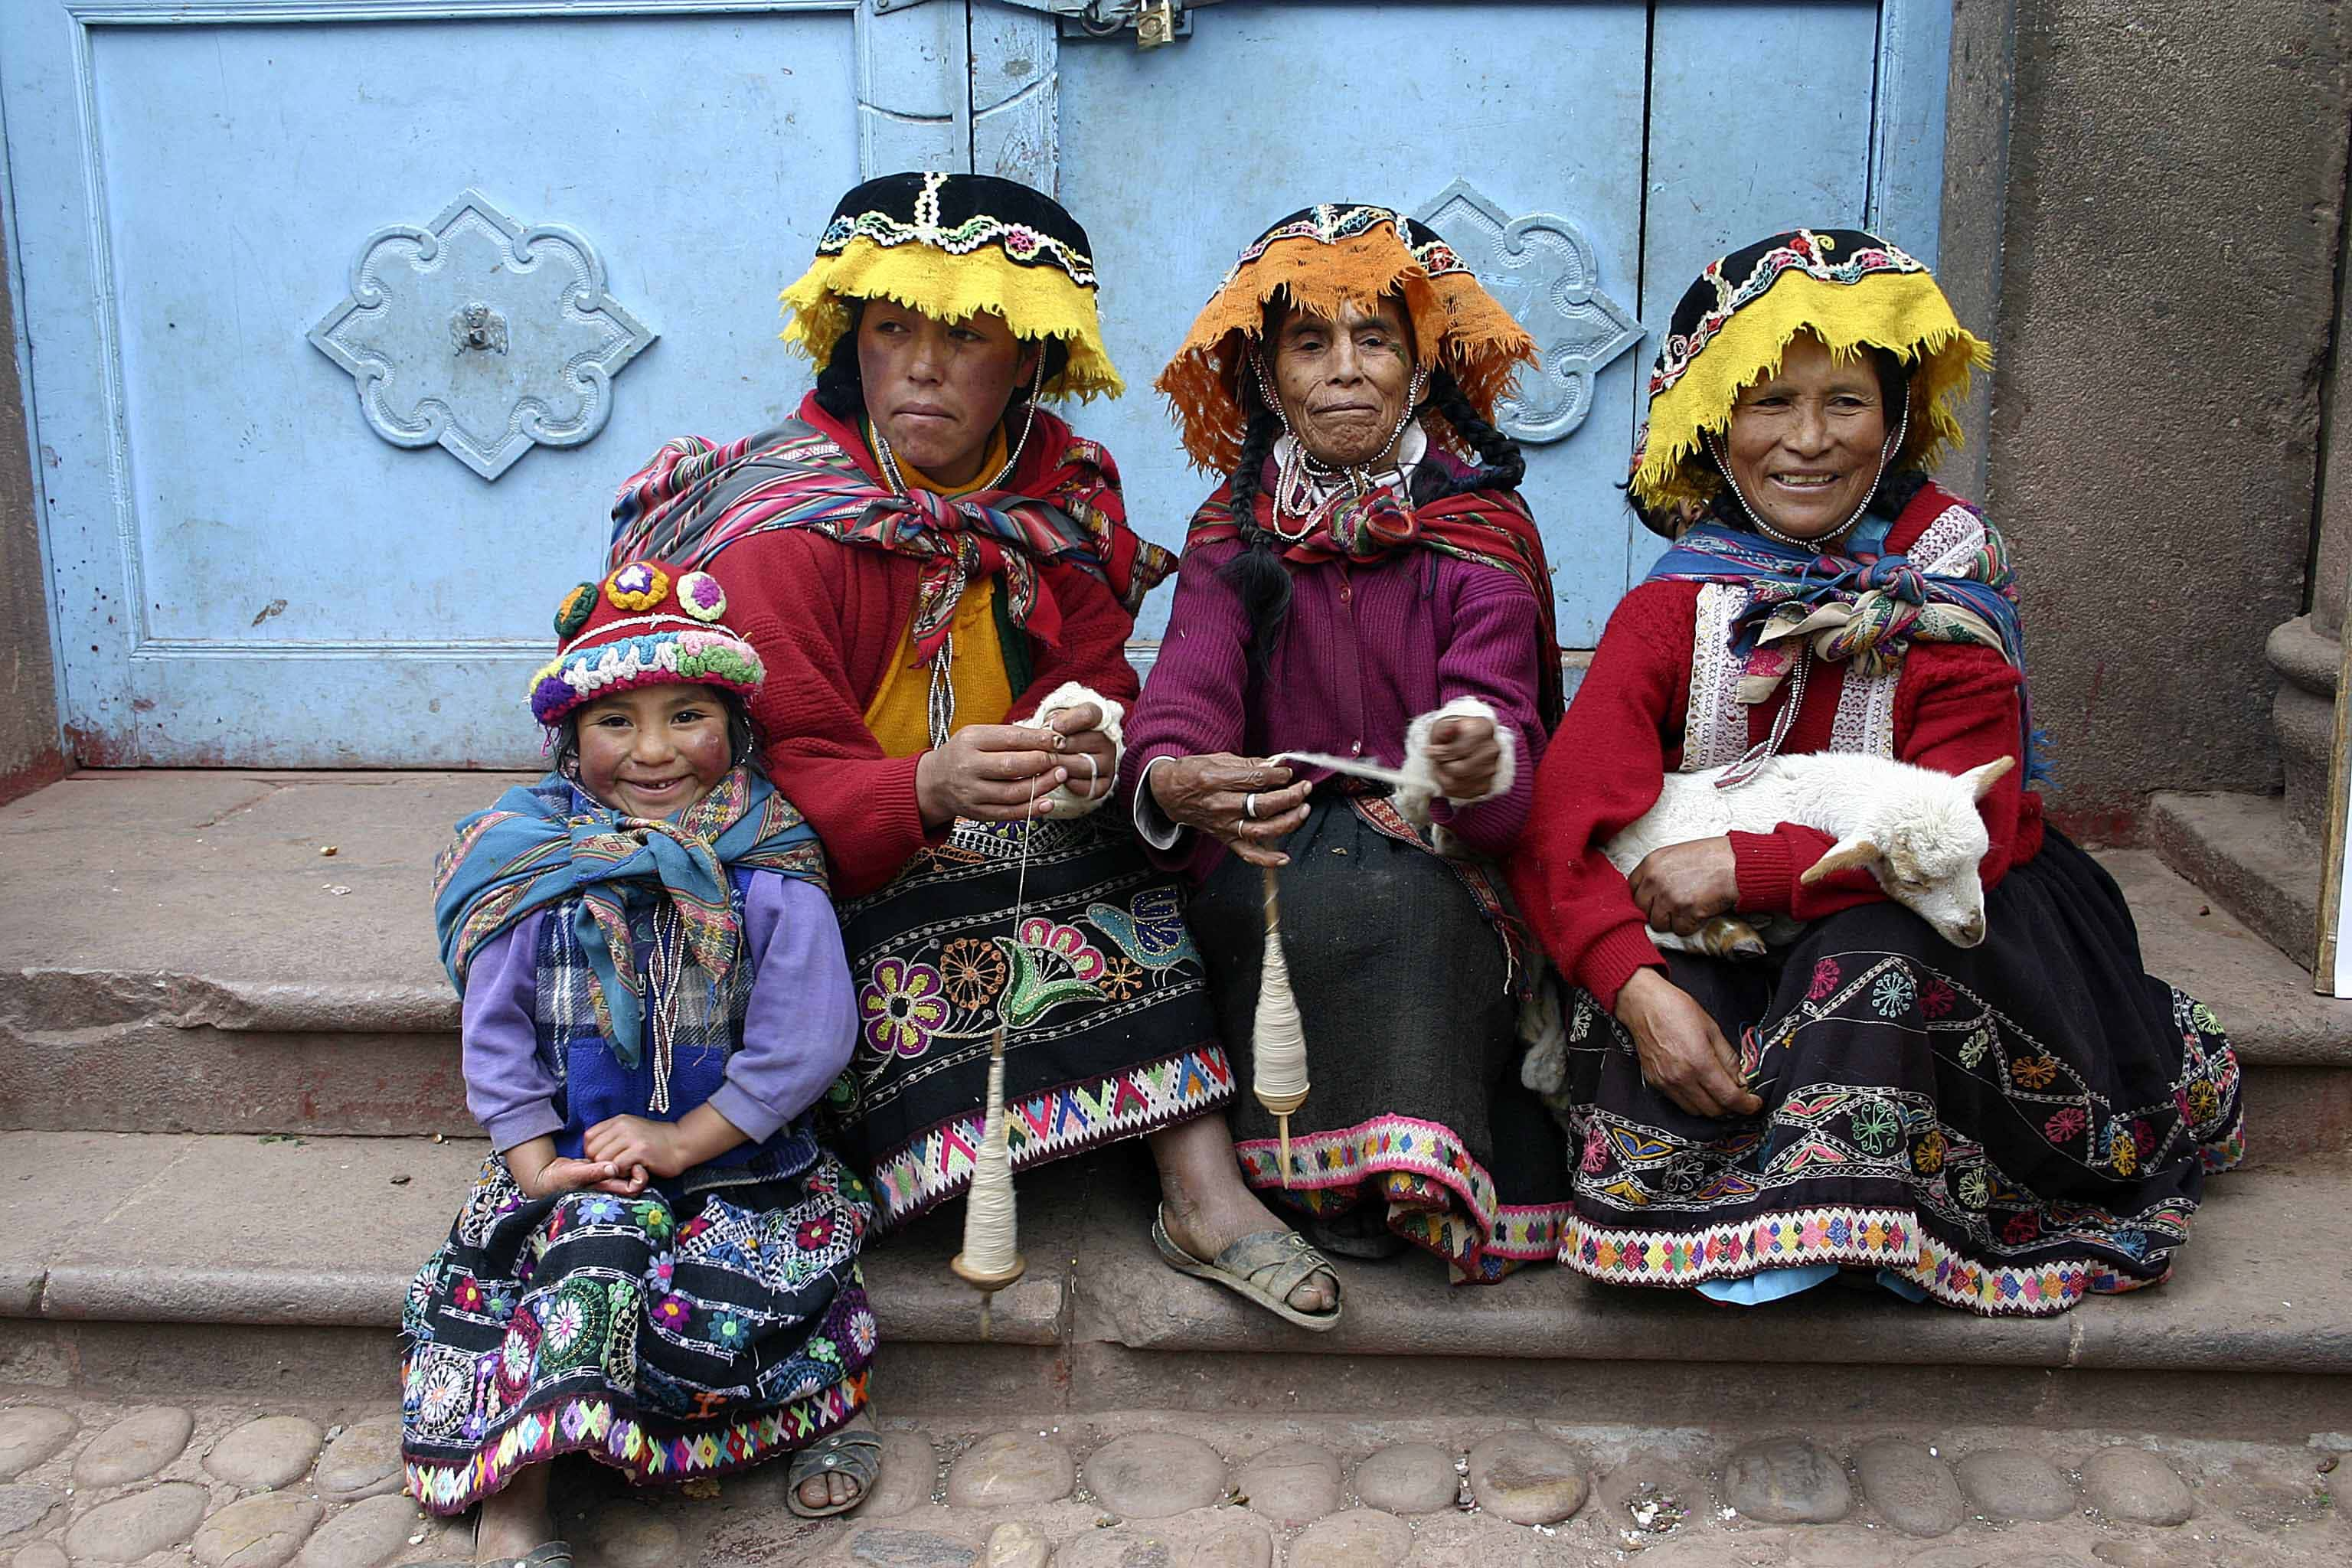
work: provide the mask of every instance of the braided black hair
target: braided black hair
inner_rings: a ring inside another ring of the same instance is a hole
[[[849,311],[848,323],[815,379],[814,396],[820,407],[843,424],[855,426],[867,415],[856,343],[867,300],[853,297],[845,301]],[[1066,368],[1070,355],[1066,342],[1057,336],[1043,340],[1043,376],[1036,381],[1018,377],[1003,417],[1021,412],[1034,384],[1051,384]],[[1031,345],[1025,342],[1021,345],[1024,353]]]
[[[1525,477],[1526,461],[1518,443],[1481,416],[1448,369],[1441,365],[1432,373],[1423,408],[1433,408],[1481,459],[1481,465],[1473,473],[1434,487],[1429,494],[1415,494],[1416,504],[1477,489],[1516,490]]]
[[[1220,571],[1221,578],[1235,590],[1251,627],[1249,656],[1252,668],[1261,679],[1266,675],[1273,645],[1279,637],[1292,602],[1292,578],[1279,553],[1282,542],[1274,531],[1259,524],[1255,501],[1261,491],[1263,468],[1284,428],[1278,416],[1245,391],[1244,403],[1255,405],[1230,484],[1231,512],[1244,546]]]

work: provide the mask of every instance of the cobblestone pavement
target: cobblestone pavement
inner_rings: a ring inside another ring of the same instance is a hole
[[[1024,1426],[994,1421],[885,1421],[886,1470],[865,1507],[844,1519],[801,1522],[785,1511],[781,1464],[679,1492],[635,1491],[583,1460],[558,1468],[558,1521],[586,1568],[736,1568],[804,1563],[833,1568],[2312,1568],[2352,1560],[2352,1530],[2333,1500],[2352,1434],[2317,1434],[2304,1445],[2155,1440],[2108,1433],[1963,1428],[1733,1434],[1504,1421],[1360,1421],[1311,1417],[1243,1419],[1155,1413]],[[0,1390],[0,1565],[196,1564],[208,1568],[367,1568],[466,1553],[465,1527],[429,1521],[399,1491],[395,1408],[141,1405]]]

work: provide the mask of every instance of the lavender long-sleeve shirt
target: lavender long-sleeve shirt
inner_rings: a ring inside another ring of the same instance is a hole
[[[1154,760],[1222,752],[1260,756],[1289,749],[1361,756],[1394,767],[1402,763],[1408,722],[1457,697],[1481,697],[1517,735],[1517,766],[1510,789],[1492,800],[1461,807],[1435,802],[1432,816],[1481,855],[1501,856],[1526,820],[1545,736],[1537,710],[1540,609],[1530,588],[1509,572],[1423,550],[1400,551],[1370,566],[1337,561],[1293,569],[1293,600],[1263,692],[1253,692],[1248,668],[1246,613],[1218,571],[1242,546],[1231,541],[1185,552],[1167,634],[1125,733],[1124,787],[1133,792]],[[1189,834],[1156,857],[1200,879],[1223,853],[1222,844],[1187,842]]]
[[[851,1058],[857,1029],[851,984],[836,916],[826,894],[812,883],[770,871],[755,871],[746,883],[743,955],[753,965],[742,1047],[729,1059],[724,1082],[707,1102],[753,1142],[763,1142],[816,1101]],[[534,910],[482,945],[470,966],[462,1008],[462,1061],[469,1109],[499,1151],[563,1130],[565,1120],[553,1106],[558,1084],[537,1055],[534,1019],[537,952],[541,926],[553,906]]]

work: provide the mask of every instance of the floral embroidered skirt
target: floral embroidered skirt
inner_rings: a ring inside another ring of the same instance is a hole
[[[1009,1148],[1015,1171],[1189,1120],[1223,1105],[1234,1095],[1234,1075],[1217,1041],[1200,957],[1186,929],[1181,885],[1149,864],[1133,837],[1097,816],[1030,825],[958,822],[944,844],[920,853],[888,887],[839,908],[862,1025],[855,1057],[823,1108],[829,1143],[872,1174],[885,1227],[901,1224],[967,1188],[981,1135],[992,1038],[1004,1030]]]
[[[503,1488],[524,1466],[581,1451],[641,1482],[673,1482],[737,1470],[797,1448],[842,1426],[863,1405],[877,1334],[857,1261],[873,1205],[856,1176],[808,1141],[801,1173],[671,1195],[653,1187],[635,1199],[583,1191],[535,1200],[523,1195],[500,1155],[488,1159],[447,1240],[413,1280],[404,1311],[403,1449],[409,1491],[433,1513],[455,1514]]]
[[[1284,845],[1292,861],[1278,873],[1284,950],[1307,1040],[1310,1091],[1290,1120],[1289,1164],[1284,1168],[1276,1121],[1246,1089],[1263,952],[1262,872],[1232,856],[1221,861],[1192,901],[1192,924],[1208,963],[1221,1022],[1244,1088],[1230,1116],[1246,1181],[1267,1198],[1328,1219],[1366,1204],[1382,1204],[1388,1230],[1446,1260],[1455,1283],[1496,1280],[1520,1264],[1552,1259],[1567,1216],[1566,1142],[1559,1127],[1519,1079],[1518,1005],[1499,893],[1419,845],[1385,800],[1318,794],[1307,820]]]
[[[1579,1142],[1574,1209],[1560,1260],[1600,1281],[1675,1287],[1822,1263],[1886,1269],[1944,1302],[1989,1315],[2053,1315],[2091,1292],[2118,1292],[2160,1282],[2188,1235],[2208,1173],[2232,1166],[2242,1155],[2238,1060],[2208,1008],[2143,972],[2137,933],[2120,889],[2093,859],[2053,829],[2037,858],[2011,869],[1988,898],[1989,938],[1975,950],[1954,949],[1899,905],[1870,903],[1809,924],[1796,945],[1760,964],[1669,954],[1671,974],[1739,1046],[1744,1069],[1766,1108],[1759,1119],[1713,1121],[1688,1115],[1643,1083],[1629,1036],[1581,990],[1571,1000],[1565,1096]]]

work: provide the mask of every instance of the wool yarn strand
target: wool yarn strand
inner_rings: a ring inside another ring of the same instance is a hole
[[[1260,987],[1253,1025],[1254,1094],[1277,1122],[1282,1177],[1285,1187],[1290,1187],[1289,1116],[1302,1106],[1309,1089],[1306,1044],[1301,1016],[1292,990],[1279,928],[1278,884],[1275,868],[1262,867],[1264,899],[1264,942]]]

